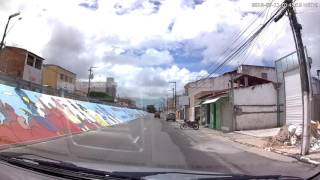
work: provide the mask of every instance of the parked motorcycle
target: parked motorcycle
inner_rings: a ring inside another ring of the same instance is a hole
[[[189,127],[189,128],[193,128],[194,130],[198,130],[199,129],[199,125],[198,121],[186,121],[180,125],[180,129],[185,129]]]

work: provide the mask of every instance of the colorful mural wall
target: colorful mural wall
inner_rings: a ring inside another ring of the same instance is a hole
[[[12,87],[0,84],[0,145],[7,144],[12,144],[57,137],[70,134],[79,133],[130,121],[143,116],[147,113],[146,112],[134,109],[130,109],[121,107],[117,107],[87,102],[80,101],[59,97],[39,93]]]

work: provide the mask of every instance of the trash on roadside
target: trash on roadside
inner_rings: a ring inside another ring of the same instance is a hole
[[[310,148],[311,151],[319,151],[320,149],[320,125],[319,121],[311,121],[311,125],[310,129],[311,131]]]
[[[301,143],[302,138],[303,126],[301,125],[287,125],[289,126],[285,126],[281,127],[277,135],[269,139],[269,141],[266,146],[266,147],[283,146],[299,146]],[[320,122],[318,121],[311,121],[310,128],[311,137],[310,142],[310,150],[313,151],[320,151]]]

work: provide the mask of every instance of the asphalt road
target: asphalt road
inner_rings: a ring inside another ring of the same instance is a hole
[[[230,141],[222,137],[205,134],[203,131],[185,130],[179,129],[179,124],[154,118],[150,116],[143,119],[139,119],[125,124],[61,138],[31,145],[6,149],[6,151],[13,151],[31,153],[60,160],[77,162],[82,163],[89,163],[102,164],[107,168],[113,165],[126,165],[138,168],[141,167],[151,167],[172,169],[188,169],[192,170],[229,173],[238,173],[256,175],[277,174],[307,177],[317,172],[320,168],[315,166],[299,162],[293,159],[283,156],[268,152],[246,147]]]

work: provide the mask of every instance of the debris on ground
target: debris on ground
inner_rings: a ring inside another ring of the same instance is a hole
[[[311,121],[311,136],[310,143],[311,145],[310,150],[313,151],[319,151],[320,149],[320,125],[319,121],[313,122],[315,121]]]
[[[269,138],[269,140],[267,144],[265,145],[269,147],[277,146],[281,146],[285,144],[288,140],[289,135],[288,126],[283,126],[283,128],[282,126],[276,136]]]
[[[279,131],[278,134],[270,139],[268,145],[271,146],[296,146],[300,144],[301,143],[302,131],[302,125],[291,125],[287,126],[283,126]]]
[[[302,134],[303,129],[302,125],[289,125],[287,126],[283,126],[279,131],[276,136],[269,138],[267,145],[266,143],[266,148],[271,147],[275,147],[292,146],[290,147],[296,146],[296,147],[300,145],[301,144]],[[311,136],[310,143],[311,145],[310,150],[313,151],[320,151],[320,125],[319,121],[311,121],[310,129],[311,131]]]

